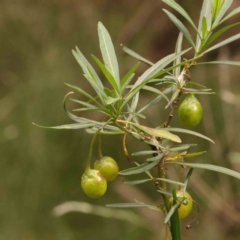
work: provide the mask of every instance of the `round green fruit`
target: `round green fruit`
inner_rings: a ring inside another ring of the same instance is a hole
[[[106,191],[107,187],[107,183],[106,180],[98,170],[93,169],[89,169],[82,175],[81,182],[81,186],[85,194],[91,198],[98,198],[102,196],[103,196]]]
[[[119,170],[118,165],[114,159],[110,157],[106,156],[105,156],[100,159],[101,160],[96,160],[94,164],[94,169],[99,170],[104,178],[106,178],[107,181],[112,181],[117,177]]]
[[[178,214],[180,219],[184,218],[189,215],[190,211],[191,213],[193,203],[191,195],[187,192],[186,191],[184,195],[182,190],[178,191],[177,190],[176,195],[177,197],[179,202],[181,202],[181,203],[178,208]],[[169,200],[172,205],[173,202],[173,197],[169,197],[171,198]]]
[[[192,94],[189,94],[180,105],[178,109],[178,113],[179,117],[180,120],[183,125],[190,128],[194,127],[199,123],[202,118],[203,110],[201,105],[197,98]]]

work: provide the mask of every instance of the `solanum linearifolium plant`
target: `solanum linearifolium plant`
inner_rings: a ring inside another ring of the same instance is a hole
[[[191,211],[193,203],[192,196],[186,191],[193,169],[198,168],[220,172],[240,179],[240,173],[219,166],[208,164],[185,162],[185,158],[195,157],[206,152],[189,152],[195,144],[185,144],[183,139],[179,138],[178,133],[189,134],[213,142],[209,137],[197,132],[184,128],[193,128],[200,122],[204,111],[196,95],[201,94],[213,94],[212,90],[201,85],[201,79],[196,77],[192,80],[190,69],[201,64],[224,64],[240,66],[240,62],[228,61],[201,62],[202,56],[233,41],[240,39],[240,33],[216,43],[217,39],[227,30],[240,24],[240,21],[225,27],[221,26],[225,21],[240,12],[240,7],[228,12],[233,0],[204,0],[200,14],[198,26],[197,27],[186,11],[177,3],[173,0],[162,0],[180,14],[195,29],[195,36],[192,36],[186,26],[172,13],[167,10],[162,9],[181,32],[176,40],[176,47],[174,52],[155,63],[148,60],[126,47],[122,45],[124,51],[139,61],[122,77],[120,77],[118,63],[111,37],[102,23],[98,23],[98,34],[103,61],[92,54],[92,59],[97,67],[96,71],[78,48],[72,51],[74,56],[82,69],[85,80],[91,85],[95,92],[92,96],[77,85],[65,84],[70,88],[81,95],[85,100],[70,99],[79,105],[79,108],[73,110],[80,113],[76,115],[67,110],[66,103],[67,98],[72,92],[68,93],[64,99],[64,109],[69,117],[74,123],[48,128],[59,129],[85,129],[89,134],[94,134],[90,147],[86,168],[82,175],[81,184],[83,191],[90,197],[94,198],[101,197],[107,189],[107,182],[115,179],[118,174],[123,176],[140,175],[138,180],[125,182],[125,184],[138,185],[148,182],[154,185],[160,196],[159,203],[156,207],[141,202],[129,203],[109,204],[108,207],[145,207],[162,212],[165,216],[164,224],[168,227],[174,240],[181,240],[181,231],[179,219],[186,217]],[[101,147],[101,134],[114,135],[122,135],[124,153],[131,164],[128,168],[119,172],[117,162],[109,156],[102,156]],[[161,101],[165,101],[165,108],[161,111],[169,111],[168,118],[156,126],[145,126],[140,121],[149,117],[144,112]],[[131,135],[138,141],[144,142],[149,150],[145,150],[132,153],[131,156],[146,156],[145,162],[141,163],[137,161],[132,162],[128,153],[126,142],[127,135]],[[139,103],[142,91],[148,91],[157,96],[139,109]],[[99,121],[81,117],[81,112],[86,111],[100,112],[103,116],[103,121]],[[178,168],[178,181],[167,178],[166,173],[168,167]],[[149,65],[148,69],[135,79],[135,72],[140,62]],[[95,142],[98,142],[98,159],[92,168],[91,160]],[[170,127],[171,120],[178,115],[183,127]],[[96,74],[100,69],[111,87],[105,87],[101,78]],[[186,49],[182,49],[183,38],[187,40],[190,46]],[[184,53],[193,52],[191,59],[184,59]],[[183,168],[189,168],[188,173],[184,179]],[[159,85],[164,88],[163,92],[159,90]],[[145,178],[142,177],[142,173],[146,173]],[[165,237],[168,239],[168,229]],[[174,112],[178,107],[178,114]],[[182,103],[178,106],[182,98]]]

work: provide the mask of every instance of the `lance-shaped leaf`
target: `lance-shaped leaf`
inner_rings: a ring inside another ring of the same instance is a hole
[[[159,153],[159,151],[149,150],[147,151],[141,151],[130,154],[133,156],[138,156],[147,155],[151,155]]]
[[[117,59],[112,41],[110,36],[107,30],[101,22],[99,22],[98,25],[98,31],[100,46],[101,51],[106,68],[107,68],[118,84],[119,88],[120,87],[119,70]]]
[[[132,50],[121,44],[122,50],[131,56],[135,58],[140,61],[149,65],[153,65],[153,63],[146,59],[141,56],[137,53]]]
[[[142,89],[150,91],[162,96],[167,102],[169,101],[168,97],[161,91],[160,91],[157,89],[153,87],[149,86],[143,86],[143,88]]]
[[[220,24],[218,24],[223,17],[224,15],[230,7],[232,4],[233,0],[228,0],[226,1],[222,1],[224,2],[222,6],[221,7],[220,11],[219,11],[213,24],[213,28],[219,25]]]
[[[170,100],[166,106],[165,107],[166,110],[178,97],[181,91],[182,90],[178,89],[174,92],[173,93]]]
[[[203,18],[205,17],[206,19],[206,24],[209,29],[211,26],[212,14],[211,16],[212,6],[212,0],[204,0],[203,3],[199,19],[198,28],[198,32],[201,33],[202,31]],[[199,35],[197,35],[196,45],[198,52],[200,51],[199,49],[201,44],[201,40],[203,40],[203,36]]]
[[[149,158],[146,159],[147,162],[153,162],[163,157],[163,154],[161,153],[153,157]]]
[[[139,203],[118,203],[114,204],[107,204],[106,207],[115,208],[139,208],[146,207],[154,210],[161,211],[161,209],[155,206],[149,204]]]
[[[153,180],[151,179],[143,179],[139,180],[131,181],[126,181],[123,183],[130,185],[136,185],[144,183],[151,181]]]
[[[212,9],[212,22],[214,22],[221,8],[222,4],[222,0],[213,0]]]
[[[222,19],[218,25],[222,24],[223,22],[235,15],[239,13],[240,13],[240,7],[235,8],[232,12],[231,12],[223,19]]]
[[[238,61],[239,62],[235,61],[214,61],[212,62],[205,62],[195,64],[197,65],[212,64],[218,64],[229,65],[236,66],[240,66],[240,62]]]
[[[190,17],[184,9],[177,3],[173,0],[162,0],[162,1],[170,6],[178,12],[191,24],[194,29],[198,32],[198,31],[195,25]]]
[[[171,179],[161,178],[156,178],[156,180],[162,181],[176,185],[183,186],[185,186],[185,184],[177,181],[169,180]]]
[[[172,206],[165,219],[164,222],[166,225],[168,223],[170,219],[173,215],[176,211],[177,213],[177,210],[180,204],[180,202],[176,203]]]
[[[240,34],[237,34],[231,37],[226,39],[227,40],[222,41],[219,43],[215,45],[208,49],[204,52],[202,53],[204,54],[211,51],[221,47],[230,43],[231,42],[232,42],[240,38]]]
[[[180,128],[166,128],[167,131],[171,132],[175,132],[184,133],[196,136],[207,140],[213,143],[215,142],[209,138],[208,137],[204,135],[191,130],[184,129]]]
[[[65,83],[67,86],[80,93],[88,98],[90,98],[88,99],[95,103],[102,107],[103,107],[96,99],[82,89],[76,86],[66,83]]]
[[[120,89],[118,84],[115,79],[105,66],[104,66],[98,58],[93,55],[92,56],[93,60],[95,61],[107,79],[113,87],[114,90],[117,95],[120,95]]]
[[[83,74],[85,78],[86,78],[97,94],[99,98],[100,98],[103,104],[105,105],[105,101],[107,96],[106,95],[102,88],[100,88],[100,86],[90,77],[86,74]]]
[[[79,129],[88,128],[93,126],[96,124],[88,123],[84,124],[78,123],[67,124],[58,126],[43,126],[33,123],[33,125],[34,125],[41,128],[52,129],[67,129],[65,130],[74,129]]]
[[[162,70],[170,63],[180,56],[184,54],[190,50],[192,48],[187,48],[189,49],[184,50],[177,54],[171,54],[167,56],[160,60],[143,73],[136,82],[133,87],[133,88],[139,85],[147,79],[152,79],[150,78],[156,75],[154,74],[156,74]]]
[[[123,92],[128,84],[129,84],[132,79],[134,75],[134,73],[140,64],[140,62],[139,62],[133,66],[123,78],[122,80],[121,78],[121,91]]]
[[[166,195],[171,197],[173,195],[171,193],[163,190],[157,190],[157,192],[162,193],[160,194]]]
[[[173,14],[168,11],[164,9],[162,10],[167,14],[170,19],[183,34],[192,46],[195,48],[195,44],[194,43],[191,35],[187,29],[180,20],[176,18]]]
[[[123,170],[119,172],[119,175],[130,175],[142,173],[147,171],[151,169],[157,165],[160,161],[162,159],[160,159],[154,162],[149,163],[145,163],[136,167],[131,168]]]
[[[233,24],[232,24],[221,29],[211,36],[203,45],[200,50],[201,51],[208,46],[216,39],[220,36],[225,32],[235,26],[239,25],[240,23],[240,22],[238,22]]]
[[[207,170],[216,171],[216,172],[225,174],[236,178],[240,179],[240,173],[230,169],[228,169],[224,167],[214,165],[210,164],[196,163],[176,162],[167,162],[170,163],[178,164],[192,168],[198,168]]]
[[[165,224],[168,223],[168,222],[170,218],[170,227],[173,239],[176,240],[181,240],[181,227],[178,212],[178,208],[180,203],[177,200],[176,192],[174,188],[172,192],[173,200],[173,205],[169,212],[168,213],[164,221]]]
[[[185,185],[183,191],[183,195],[185,195],[188,184],[189,181],[191,176],[194,169],[192,168],[190,168],[186,177],[186,179],[184,183]]]
[[[182,50],[182,46],[183,36],[182,32],[180,32],[176,43],[175,52],[177,54],[181,52]],[[176,78],[180,75],[181,67],[178,67],[173,70],[173,74]],[[174,60],[174,66],[180,64],[181,62],[181,56],[180,56]]]
[[[160,95],[154,99],[147,104],[138,111],[138,113],[140,113],[144,111],[150,107],[154,105],[160,101],[161,101],[163,97],[164,96]],[[165,95],[171,92],[172,90],[171,86],[170,88],[165,89],[163,92]]]
[[[141,125],[139,125],[135,123],[129,122],[125,122],[128,123],[138,128],[144,132],[152,136],[158,137],[170,140],[174,142],[176,142],[181,143],[181,139],[176,135],[172,134],[168,131],[164,129],[157,129],[148,127]]]
[[[72,52],[75,58],[79,64],[82,68],[82,69],[85,74],[86,75],[94,81],[96,82],[99,88],[103,89],[103,85],[100,79],[94,69],[81,52],[76,46],[76,51],[74,50],[72,50]]]
[[[190,47],[189,49],[185,50],[178,54],[171,54],[165,57],[156,63],[142,74],[135,83],[129,93],[125,96],[125,100],[123,105],[127,103],[142,87],[148,83],[151,79],[161,75],[162,74],[166,73],[168,70],[163,70],[167,65],[173,61],[178,57],[182,55],[191,49]],[[171,70],[177,67],[178,66],[175,66],[170,68],[168,69]],[[185,63],[181,63],[182,65]]]

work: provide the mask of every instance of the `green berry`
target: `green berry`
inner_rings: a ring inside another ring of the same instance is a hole
[[[178,115],[181,122],[185,127],[189,127],[190,128],[194,127],[199,123],[202,118],[203,110],[201,104],[198,100],[193,94],[189,94],[180,105],[178,109]]]
[[[101,160],[96,160],[94,164],[94,169],[99,170],[104,178],[106,178],[107,181],[112,181],[117,177],[119,170],[118,165],[114,159],[110,157],[106,156],[105,156],[100,159]]]
[[[107,187],[107,183],[106,180],[98,170],[93,169],[89,169],[82,175],[81,182],[81,186],[85,194],[91,198],[98,198],[102,196],[103,196],[106,191]]]
[[[193,201],[191,195],[187,192],[186,191],[184,195],[182,190],[178,191],[177,190],[176,195],[177,197],[181,203],[178,208],[178,214],[180,219],[184,218],[188,216],[192,209]],[[173,202],[173,197],[169,197],[171,198],[169,200],[172,205]]]

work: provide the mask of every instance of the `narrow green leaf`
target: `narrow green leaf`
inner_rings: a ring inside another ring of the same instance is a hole
[[[104,105],[105,105],[106,96],[105,93],[102,88],[99,87],[99,86],[92,78],[85,74],[83,74],[84,76],[88,81],[97,94],[98,96],[101,100]]]
[[[215,45],[208,49],[204,52],[202,53],[204,54],[211,51],[221,47],[228,44],[229,43],[234,41],[240,38],[240,33],[238,34],[237,34],[231,37],[226,39],[227,40],[222,41],[219,43]]]
[[[100,89],[103,89],[103,85],[99,77],[95,71],[94,69],[81,52],[78,48],[79,47],[76,47],[76,51],[74,50],[72,50],[72,52],[74,56],[82,68],[84,73],[90,78],[94,80],[97,84]]]
[[[117,98],[107,97],[106,102],[107,105],[109,105],[113,104],[119,100],[119,98]]]
[[[177,201],[176,191],[174,188],[172,191],[173,201],[173,205],[169,212],[164,221],[165,222],[167,223],[169,221],[168,219],[170,216],[170,229],[172,236],[173,239],[176,240],[181,240],[181,228],[180,221],[177,209],[180,203],[180,202]]]
[[[163,129],[157,129],[148,127],[141,125],[136,124],[131,122],[128,122],[128,123],[133,125],[146,133],[152,136],[158,137],[170,140],[174,142],[176,142],[181,143],[181,139],[176,135],[169,133],[167,130]]]
[[[239,13],[240,13],[240,7],[238,7],[236,8],[223,19],[222,19],[218,25],[215,26],[217,26],[221,24],[226,21],[226,20]]]
[[[167,150],[166,151],[169,149],[160,144],[156,142],[154,142],[150,140],[145,139],[144,142],[145,143],[147,143],[149,145],[154,146],[163,150]]]
[[[165,67],[170,63],[180,56],[184,54],[190,50],[192,48],[187,48],[189,49],[184,50],[177,54],[171,54],[163,58],[156,63],[143,73],[136,82],[133,87],[133,88],[139,85],[145,81],[146,80],[150,81],[152,76],[153,77],[159,72],[165,68],[163,67]],[[131,92],[133,90],[132,88]]]
[[[138,117],[145,119],[147,118],[142,114],[140,114],[136,112],[121,112],[124,114],[132,115]]]
[[[89,124],[84,124],[78,123],[68,124],[57,126],[41,126],[34,123],[32,124],[34,125],[41,128],[52,129],[77,129],[88,128],[93,126],[96,124],[87,123]]]
[[[168,97],[161,91],[160,91],[157,89],[150,86],[143,86],[142,88],[143,90],[147,90],[155,93],[162,96],[167,102],[169,101]]]
[[[122,50],[131,56],[142,62],[147,64],[151,66],[152,64],[153,66],[153,63],[146,59],[141,56],[132,50],[121,44]]]
[[[150,150],[146,151],[141,151],[130,154],[133,156],[138,156],[149,155],[156,154],[160,153],[157,151]]]
[[[140,113],[144,111],[150,107],[157,103],[163,98],[162,95],[160,95],[151,101],[138,111],[138,113]],[[162,92],[165,94],[165,95],[171,92],[172,90],[172,88],[167,88],[167,89]]]
[[[185,185],[183,191],[183,195],[185,195],[188,184],[189,181],[191,176],[194,169],[192,168],[190,168],[187,175],[184,183]]]
[[[175,54],[179,54],[182,50],[182,46],[183,36],[182,32],[180,32],[177,40],[175,50]],[[177,77],[179,76],[181,71],[181,67],[178,67],[173,70],[173,74],[176,78]],[[174,61],[174,66],[180,64],[181,62],[181,56],[177,57]]]
[[[139,92],[133,97],[132,102],[130,108],[130,112],[135,112],[136,110],[139,99]],[[129,118],[128,120],[130,120]]]
[[[162,190],[158,190],[156,191],[160,193],[171,197],[173,195],[170,193]]]
[[[158,180],[170,183],[176,185],[185,186],[185,184],[180,182],[174,181],[169,179],[163,178],[156,178],[156,180]]]
[[[212,15],[212,22],[214,22],[221,8],[221,4],[222,6],[221,2],[223,1],[219,0],[213,0]]]
[[[84,109],[83,107],[78,109],[73,109],[74,112],[79,112],[90,111],[94,111],[99,112],[105,114],[107,114],[109,116],[111,115],[107,112],[104,112],[102,109],[98,108],[89,108],[85,107]]]
[[[184,93],[186,91],[187,92],[191,91],[192,92],[208,92],[212,90],[213,89],[205,89],[207,88],[203,89],[199,89],[187,88],[183,87]]]
[[[146,159],[147,162],[154,162],[162,158],[163,156],[163,154],[159,153],[161,154],[159,154],[156,156],[149,158]]]
[[[165,57],[156,63],[142,74],[135,83],[129,93],[125,96],[125,100],[123,105],[127,103],[139,90],[151,80],[151,78],[155,78],[157,74],[158,75],[162,75],[158,73],[162,72],[163,75],[167,71],[162,71],[163,69],[163,68],[173,61],[178,57],[182,55],[191,49],[190,47],[189,49],[185,50],[178,54],[171,54]],[[175,68],[171,68],[169,70],[173,69]]]
[[[101,51],[106,68],[107,68],[118,84],[119,88],[120,88],[119,69],[117,59],[112,41],[110,36],[107,30],[101,22],[99,22],[98,25],[98,31],[100,46]]]
[[[126,133],[120,130],[116,131],[108,130],[101,130],[101,134],[112,135],[121,134],[123,134]],[[86,132],[90,134],[94,134],[100,129],[98,128],[89,128],[91,129],[86,129]]]
[[[206,153],[206,151],[203,151],[199,152],[189,153],[184,156],[184,158],[188,158],[202,155],[202,154]]]
[[[122,93],[128,86],[128,85],[132,80],[135,75],[135,73],[133,73],[128,77],[130,78],[127,78],[124,84],[123,83],[121,90],[122,88]]]
[[[119,172],[119,175],[124,175],[122,176],[128,175],[137,174],[145,172],[151,169],[157,165],[160,161],[160,160],[157,161],[149,163],[145,163],[139,166],[123,170]]]
[[[198,30],[193,22],[191,18],[183,8],[177,3],[173,0],[162,0],[162,1],[170,6],[178,12],[191,24],[194,29],[198,32]]]
[[[212,7],[211,8],[212,0],[204,0],[202,6],[200,15],[199,19],[198,28],[198,32],[201,33],[202,31],[202,26],[203,20],[202,20],[205,16],[207,21],[207,26],[210,27],[211,27],[211,21],[210,23],[209,18],[211,13]],[[200,52],[199,47],[200,49],[201,42],[203,39],[201,35],[197,35],[196,45],[198,52]]]
[[[91,104],[87,102],[82,101],[74,99],[69,99],[72,101],[80,104],[86,107],[92,108],[96,108],[96,106]]]
[[[166,110],[175,100],[176,98],[177,100],[177,96],[178,97],[181,90],[179,89],[178,88],[175,92],[174,91],[170,100],[166,106],[165,107]]]
[[[97,104],[102,107],[102,105],[94,98],[89,94],[82,89],[76,86],[66,83],[64,84],[66,85],[74,90],[75,90],[88,98],[93,102]]]
[[[145,171],[145,174],[151,179],[153,179],[153,177],[149,171]],[[142,166],[140,164],[134,161],[133,163],[137,166]]]
[[[191,35],[187,29],[180,20],[176,18],[173,14],[168,11],[164,9],[162,10],[167,14],[170,19],[183,34],[192,46],[195,48],[195,44],[194,43]]]
[[[206,136],[191,130],[184,129],[180,128],[164,128],[168,131],[171,132],[175,132],[188,134],[196,136],[207,140],[213,143],[215,142]]]
[[[172,216],[173,216],[174,213],[178,211],[177,210],[180,204],[180,202],[176,203],[171,207],[171,208],[166,217],[164,221],[164,224],[167,224]]]
[[[140,62],[139,62],[135,64],[128,72],[123,78],[121,81],[121,91],[123,92],[128,84],[129,84],[132,79],[134,75],[134,73],[139,66],[140,64]]]
[[[218,26],[218,24],[223,17],[224,15],[230,7],[232,4],[233,0],[224,0],[224,3],[219,12],[213,24],[213,28],[217,26]]]
[[[236,26],[240,24],[240,22],[238,22],[233,24],[232,24],[223,28],[218,31],[207,40],[201,48],[201,51],[208,46],[216,39],[220,36],[225,32],[235,26]]]
[[[123,183],[130,185],[135,185],[145,183],[153,180],[151,179],[143,179],[139,180],[131,181],[126,181]]]
[[[181,146],[175,147],[170,148],[169,151],[174,151],[172,152],[176,151],[175,152],[181,151],[188,150],[191,148],[189,147],[193,145],[182,145]],[[197,145],[195,144],[194,144],[195,147]]]
[[[202,34],[202,37],[205,38],[205,34],[206,36],[208,26],[207,25],[207,20],[205,16],[204,16],[202,20],[202,32],[201,30]]]
[[[240,179],[240,173],[224,167],[209,164],[195,163],[175,162],[168,162],[166,163],[171,163],[183,165],[192,168],[198,168],[207,170],[216,171],[216,172],[225,174],[236,178]]]
[[[212,64],[220,64],[229,65],[236,66],[240,66],[240,60],[239,62],[233,61],[215,61],[211,62],[205,62],[195,64],[197,65]]]
[[[107,204],[106,207],[115,208],[138,208],[145,207],[155,210],[160,211],[160,209],[155,206],[147,204],[139,203],[118,203],[114,204]]]
[[[97,64],[100,68],[103,73],[107,79],[113,87],[113,88],[117,95],[120,95],[121,94],[120,91],[118,84],[115,79],[105,66],[104,66],[98,58],[93,55],[91,55],[93,59]]]

